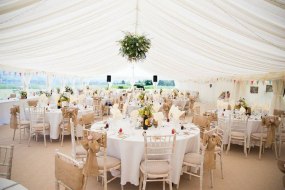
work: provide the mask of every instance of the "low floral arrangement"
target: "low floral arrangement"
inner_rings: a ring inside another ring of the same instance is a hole
[[[51,97],[52,94],[50,92],[46,91],[47,92],[44,92],[46,96],[47,97]]]
[[[39,90],[41,91],[36,92],[36,94],[40,96],[41,95],[45,92],[43,91]]]
[[[67,86],[65,88],[65,92],[69,92],[72,96],[73,92],[73,89],[71,87]]]
[[[138,98],[140,101],[144,101],[145,95],[146,94],[142,92],[141,94],[140,92],[140,96],[139,94]]]
[[[93,93],[93,97],[97,97],[99,93],[98,94],[98,90],[94,90]]]
[[[65,101],[69,102],[70,100],[71,99],[63,94],[62,93],[59,99],[60,102],[64,102]]]
[[[246,109],[248,107],[246,102],[244,98],[240,98],[236,104],[235,107],[235,109],[239,109],[238,110],[242,107]]]
[[[144,130],[147,130],[148,127],[151,127],[152,123],[151,124],[152,118],[151,120],[153,111],[152,105],[148,105],[146,106],[145,106],[139,110],[139,114],[142,118],[143,119],[142,126]]]
[[[178,95],[179,93],[179,90],[177,89],[173,89],[173,95],[175,99]]]
[[[147,105],[140,109],[139,110],[139,114],[143,119],[144,117],[151,118],[152,117],[153,109],[151,104],[149,105]]]
[[[27,92],[25,91],[20,91],[21,100],[22,99],[27,99]]]
[[[242,106],[246,111],[246,115],[251,115],[251,107],[248,106],[244,98],[240,98],[238,102],[235,106],[234,109],[238,109],[239,110]]]
[[[47,97],[51,97],[51,93],[47,91],[39,91],[35,93],[40,96],[43,94],[47,95],[45,96]]]
[[[119,51],[122,56],[127,58],[130,62],[142,60],[146,58],[146,54],[148,51],[151,45],[151,43],[150,39],[148,39],[143,35],[139,35],[130,33],[126,33],[124,38],[123,39],[119,41],[119,43],[121,46]]]

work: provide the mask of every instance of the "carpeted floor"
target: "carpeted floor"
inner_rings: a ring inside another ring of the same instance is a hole
[[[214,189],[219,190],[279,190],[284,189],[282,185],[282,178],[283,174],[278,170],[274,153],[271,149],[267,149],[263,155],[261,160],[258,160],[258,147],[253,149],[246,159],[243,153],[242,147],[233,145],[231,150],[228,155],[224,155],[224,179],[221,179],[221,175],[219,165],[217,165],[217,168],[214,172]],[[12,180],[19,182],[30,190],[54,190],[54,153],[56,149],[70,155],[71,151],[71,146],[70,137],[65,138],[64,146],[62,148],[58,141],[48,142],[45,149],[42,138],[40,138],[38,142],[32,141],[30,147],[27,146],[27,140],[23,140],[21,144],[19,144],[19,138],[17,133],[16,139],[13,143],[12,138],[13,130],[7,125],[0,126],[0,144],[15,144],[12,173]],[[199,190],[199,179],[192,177],[190,181],[188,175],[182,175],[179,189],[184,190]],[[100,183],[97,182],[95,178],[89,178],[87,188],[88,190],[103,189]],[[208,173],[204,173],[203,189],[205,190],[210,189],[210,177]],[[162,183],[157,182],[153,183],[147,183],[147,189],[151,190],[162,189]],[[119,179],[108,184],[108,190],[115,190],[120,189]],[[126,190],[138,189],[138,187],[128,183],[124,188]],[[283,159],[285,155],[285,146],[283,146]]]

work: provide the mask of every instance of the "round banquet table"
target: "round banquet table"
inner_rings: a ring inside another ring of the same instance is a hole
[[[20,109],[21,117],[23,119],[28,119],[25,116],[24,108],[26,107],[28,101],[31,100],[37,100],[38,98],[39,97],[35,97],[31,96],[33,97],[28,97],[28,99],[24,99],[12,98],[8,100],[0,100],[0,124],[9,124],[10,122],[10,108],[11,108],[15,105],[19,105]]]
[[[50,138],[53,139],[58,139],[59,137],[59,125],[61,122],[63,118],[61,109],[50,109],[45,112],[45,116],[47,120],[50,125]],[[82,115],[93,112],[93,108],[81,108],[83,109],[79,109],[78,114],[78,120]]]
[[[0,178],[0,190],[4,189],[7,190],[29,190],[20,184],[14,181],[7,179],[3,178]]]
[[[135,185],[139,185],[140,164],[144,157],[144,146],[143,129],[136,129],[131,126],[129,119],[124,119],[116,121],[108,121],[109,125],[109,129],[107,132],[108,139],[107,140],[107,155],[115,157],[121,160],[121,184],[124,185],[129,182]],[[177,132],[175,150],[172,159],[172,182],[176,185],[179,181],[184,155],[185,153],[192,152],[199,153],[200,141],[200,131],[198,127],[191,123],[183,124],[186,129],[184,130],[180,130],[180,125],[164,122],[161,127],[156,128],[152,127],[146,130],[147,135],[166,135],[171,134],[172,129],[176,127]],[[102,130],[105,125],[105,122],[99,122],[92,125],[91,130]],[[118,136],[118,129],[122,127],[124,135],[122,136]]]

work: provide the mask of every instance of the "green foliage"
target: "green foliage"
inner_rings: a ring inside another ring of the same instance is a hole
[[[27,98],[27,92],[25,91],[20,91],[20,94],[22,98]]]
[[[153,109],[151,104],[149,105],[148,105],[139,110],[139,115],[142,117],[147,116],[148,118],[152,117]]]
[[[69,102],[70,100],[68,97],[63,94],[62,93],[59,99],[60,102],[66,101]]]
[[[239,108],[244,107],[246,110],[248,108],[247,104],[244,98],[240,98],[234,108],[237,109],[241,109]]]
[[[47,91],[45,92],[44,92],[46,96],[47,97],[51,97],[51,93]]]
[[[65,88],[65,92],[69,92],[72,96],[73,92],[73,89],[71,87],[67,86]]]
[[[153,85],[153,84],[152,80],[145,80],[145,85]]]
[[[137,97],[141,100],[144,100],[145,94],[143,91],[142,93],[139,93],[141,94]]]
[[[121,46],[119,51],[122,56],[127,58],[130,62],[142,60],[146,58],[146,54],[148,51],[151,45],[151,41],[148,39],[143,35],[139,35],[128,33],[127,32],[124,38],[125,39],[120,40],[119,42]]]

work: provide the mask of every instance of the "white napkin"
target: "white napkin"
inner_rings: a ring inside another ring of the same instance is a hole
[[[64,94],[68,97],[69,97],[71,103],[72,102],[76,101],[77,102],[78,101],[78,97],[74,96],[76,95],[71,95],[68,93]]]
[[[78,96],[78,104],[85,105],[85,101],[86,103],[85,98],[86,98],[84,94],[82,94]]]
[[[158,103],[154,103],[153,108],[154,112],[158,112],[161,107],[162,106]]]
[[[172,114],[173,118],[175,121],[179,121],[180,116],[182,116],[185,112],[186,111],[181,111],[178,109],[174,110],[174,112]]]
[[[40,95],[38,104],[41,106],[43,106],[47,105],[48,101],[48,99],[46,95],[45,94],[41,94],[43,95]]]
[[[57,104],[58,100],[60,96],[59,94],[55,93],[53,93],[50,99],[51,99],[50,104]]]
[[[115,106],[116,104],[110,109],[110,111],[114,120],[122,119],[123,117],[121,112],[118,108],[118,106]]]
[[[169,111],[169,113],[168,117],[171,118],[172,117],[174,112],[177,110],[179,110],[178,107],[177,107],[174,105],[172,105]]]
[[[244,114],[246,111],[244,107],[241,107],[240,110],[240,114]]]

